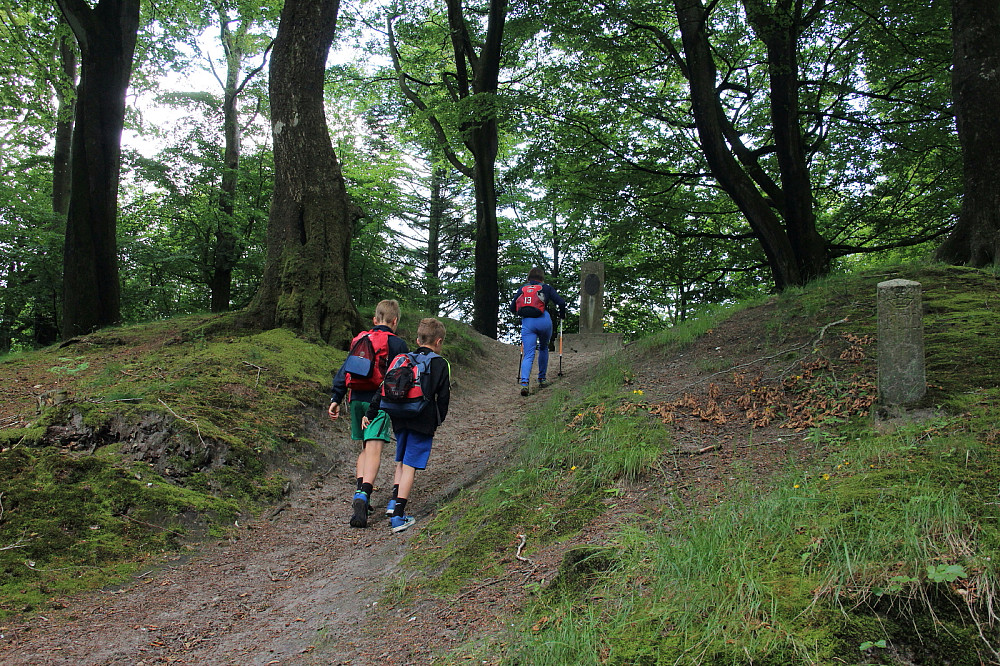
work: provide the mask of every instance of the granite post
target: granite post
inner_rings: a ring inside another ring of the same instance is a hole
[[[604,262],[582,262],[580,266],[581,276],[580,301],[580,334],[604,333],[603,325],[604,309],[603,305],[604,289]]]
[[[878,384],[879,402],[884,405],[907,405],[918,401],[926,394],[926,383],[921,296],[921,283],[902,279],[894,279],[877,284],[878,318]]]

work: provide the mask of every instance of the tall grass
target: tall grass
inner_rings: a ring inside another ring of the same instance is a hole
[[[706,511],[694,511],[669,503],[656,529],[625,528],[615,535],[614,565],[584,584],[563,586],[538,598],[506,663],[553,663],[571,650],[602,656],[592,663],[612,664],[789,663],[832,663],[846,653],[860,654],[858,646],[881,639],[902,640],[897,612],[935,617],[936,630],[961,642],[967,655],[951,663],[978,663],[976,654],[992,655],[997,640],[992,595],[996,586],[998,533],[995,520],[983,521],[975,509],[983,505],[977,478],[954,486],[942,481],[966,466],[966,460],[993,465],[1000,462],[992,451],[973,444],[959,454],[954,451],[960,441],[944,434],[915,450],[911,438],[895,435],[852,442],[815,470],[791,470],[759,496],[750,488],[734,489],[736,498]],[[880,615],[880,625],[864,619]],[[538,627],[538,617],[551,618]]]

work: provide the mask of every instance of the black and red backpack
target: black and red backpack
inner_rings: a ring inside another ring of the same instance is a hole
[[[406,418],[416,416],[430,403],[430,398],[425,391],[430,372],[431,361],[440,356],[432,352],[399,354],[393,359],[385,375],[381,390],[380,408],[391,416]]]
[[[388,338],[392,333],[382,330],[374,329],[359,334],[352,340],[347,358],[345,362],[346,384],[349,389],[361,391],[376,391],[382,383],[389,364]]]
[[[533,318],[541,316],[545,313],[546,306],[542,290],[544,285],[540,284],[528,284],[522,286],[515,302],[518,317],[524,317]]]

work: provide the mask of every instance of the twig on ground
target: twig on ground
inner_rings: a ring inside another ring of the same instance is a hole
[[[28,544],[28,540],[25,540],[24,536],[26,533],[26,529],[18,540],[11,544],[1,547],[0,546],[0,551],[4,551],[19,548],[25,548]]]
[[[151,523],[134,518],[125,514],[121,514],[122,517],[133,522],[157,529],[179,536],[185,536],[184,533]]]
[[[516,551],[516,559],[533,564],[533,561],[530,559],[522,556],[521,553],[526,543],[526,535],[522,534],[518,535],[520,542]]]
[[[260,375],[261,371],[267,371],[268,369],[255,364],[244,361],[241,362],[244,364],[250,366],[257,369],[257,375],[255,385],[259,384]]]
[[[157,400],[173,415],[177,418],[181,420],[191,424],[195,427],[197,435],[203,446],[208,446],[202,437],[199,426],[196,421],[188,419],[179,415],[170,408],[161,398]]]

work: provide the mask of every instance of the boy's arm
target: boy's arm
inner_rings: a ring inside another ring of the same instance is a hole
[[[380,406],[381,396],[380,392],[376,392],[374,398],[369,404],[368,410],[366,411],[365,415],[371,422],[377,416]]]
[[[331,402],[341,403],[346,395],[347,391],[346,382],[346,375],[345,366],[342,365],[333,379],[331,395]]]
[[[432,375],[435,370],[440,373],[437,379],[435,397],[439,418],[439,423],[444,421],[447,415],[450,401],[450,366],[446,359],[439,357],[432,360],[432,366],[437,365],[437,368],[432,367]]]

